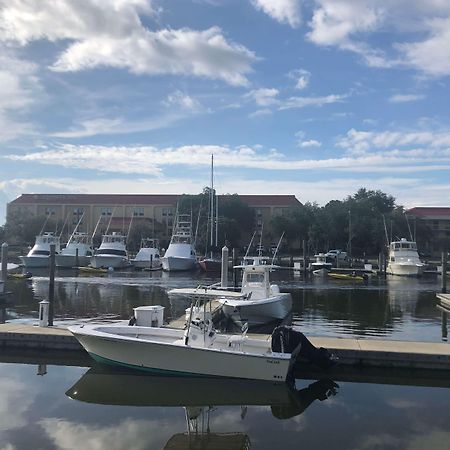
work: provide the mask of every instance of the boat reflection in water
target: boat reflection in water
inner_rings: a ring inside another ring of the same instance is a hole
[[[284,383],[274,383],[263,381],[248,381],[239,379],[154,376],[126,369],[104,366],[99,364],[92,367],[66,392],[67,397],[89,403],[111,405],[161,407],[185,407],[187,432],[175,434],[166,444],[165,449],[180,448],[225,449],[250,449],[250,440],[246,434],[238,432],[227,432],[215,433],[210,430],[209,421],[211,415],[219,406],[240,406],[240,416],[244,419],[248,406],[269,406],[274,417],[284,420],[299,415],[316,400],[322,401],[337,394],[338,385],[329,379],[319,380],[302,389],[296,389]]]

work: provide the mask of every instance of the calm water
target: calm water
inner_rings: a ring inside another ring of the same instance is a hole
[[[293,299],[293,323],[307,335],[351,337],[438,342],[445,340],[446,326],[442,324],[442,312],[436,305],[436,293],[440,290],[439,279],[429,277],[410,279],[390,277],[385,280],[374,277],[366,284],[316,278],[304,281],[287,271],[280,271],[272,275],[272,280],[280,284],[281,290],[291,292]],[[189,287],[216,282],[217,278],[200,273],[188,274],[171,274],[158,272],[142,273],[130,271],[101,276],[77,276],[76,271],[58,271],[55,286],[55,323],[85,320],[94,316],[106,319],[128,319],[132,314],[133,307],[160,304],[164,306],[166,319],[180,316],[189,303],[182,301],[169,301],[167,289],[175,287]],[[12,291],[12,305],[7,311],[7,321],[36,322],[38,315],[38,302],[48,297],[48,277],[45,271],[35,271],[32,281],[8,281],[8,290]]]
[[[208,449],[389,449],[447,449],[450,441],[450,381],[448,374],[422,373],[372,371],[355,373],[342,368],[332,372],[333,379],[317,379],[317,374],[299,374],[295,392],[282,385],[234,380],[217,380],[158,377],[96,365],[88,358],[71,361],[53,352],[38,355],[0,350],[0,450],[45,449]],[[291,292],[294,302],[293,323],[308,335],[347,336],[440,342],[443,338],[442,313],[436,306],[435,292],[439,290],[438,280],[432,278],[372,280],[366,285],[314,279],[304,282],[285,271],[273,276],[283,291]],[[187,305],[182,302],[170,303],[166,292],[168,288],[213,283],[216,279],[198,275],[124,272],[100,277],[77,277],[75,272],[57,273],[55,288],[55,323],[67,323],[88,319],[93,316],[106,319],[129,318],[133,307],[148,304],[164,304],[166,318],[178,317]],[[48,280],[45,273],[36,273],[31,281],[7,282],[13,303],[7,310],[7,321],[37,323],[38,301],[48,297]]]
[[[411,386],[362,382],[297,380],[295,392],[289,391],[284,384],[274,385],[265,383],[187,378],[163,378],[95,366],[91,368],[50,365],[39,365],[35,364],[0,363],[0,446],[1,450],[56,449],[114,450],[129,449],[278,449],[428,449],[439,450],[449,449],[450,389],[436,386],[436,381],[419,381],[423,386]]]

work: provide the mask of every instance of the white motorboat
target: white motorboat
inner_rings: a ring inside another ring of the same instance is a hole
[[[233,268],[243,270],[241,290],[239,291],[243,298],[236,298],[224,297],[218,299],[222,306],[222,310],[225,316],[230,318],[236,323],[241,326],[245,323],[252,326],[265,324],[277,320],[282,320],[291,312],[292,306],[292,299],[290,293],[281,293],[278,285],[270,283],[270,271],[280,267],[270,264],[265,264],[268,258],[260,257],[251,257],[252,264],[246,263],[249,258],[244,258],[244,264]]]
[[[85,267],[89,265],[92,256],[94,252],[93,250],[91,237],[87,233],[75,232],[71,236],[65,248],[62,249],[60,254],[56,255],[56,266],[59,267],[69,268],[74,267]]]
[[[309,268],[311,271],[315,271],[321,269],[331,270],[332,268],[332,263],[327,260],[327,255],[323,253],[319,253],[315,255],[314,254],[315,260],[315,261],[309,264]]]
[[[388,261],[386,271],[387,274],[404,276],[419,276],[423,274],[424,264],[421,262],[418,254],[416,242],[402,238],[398,241],[394,241],[390,243]]]
[[[51,232],[45,232],[37,236],[36,237],[35,244],[30,250],[26,256],[20,256],[20,259],[23,265],[27,268],[41,268],[49,266],[50,247],[53,243],[55,246],[55,254],[58,254],[60,251],[60,237]]]
[[[153,270],[161,269],[162,265],[160,256],[161,252],[159,246],[159,241],[160,240],[156,239],[145,238],[141,240],[141,244],[140,249],[136,255],[135,258],[130,260],[131,264],[135,267],[141,269],[155,269]]]
[[[91,266],[95,268],[122,268],[130,265],[127,254],[126,247],[126,237],[120,233],[114,232],[111,234],[107,234],[103,235],[101,244],[95,253],[91,258]]]
[[[197,262],[192,233],[192,221],[190,215],[180,214],[177,216],[173,234],[169,245],[163,257],[161,258],[163,271],[185,271],[193,269]]]
[[[245,331],[238,335],[221,334],[215,331],[211,320],[204,314],[194,315],[195,308],[193,304],[190,320],[186,330],[174,329],[161,327],[160,319],[156,320],[158,326],[128,326],[120,324],[93,324],[72,326],[68,328],[87,351],[97,361],[148,371],[182,375],[194,375],[282,382],[292,378],[292,370],[297,358],[305,358],[321,368],[327,368],[334,364],[332,356],[324,349],[315,348],[304,335],[287,327],[278,327],[269,339],[248,338]],[[154,305],[155,311],[149,311],[159,313]]]

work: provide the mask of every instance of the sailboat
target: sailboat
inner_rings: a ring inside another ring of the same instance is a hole
[[[213,253],[213,248],[217,249],[218,245],[218,197],[215,195],[214,186],[213,169],[214,165],[214,156],[211,154],[211,185],[209,193],[210,197],[209,227],[210,235],[210,251],[209,257],[206,256],[199,261],[199,265],[202,270],[206,272],[221,272],[221,259],[218,255]]]

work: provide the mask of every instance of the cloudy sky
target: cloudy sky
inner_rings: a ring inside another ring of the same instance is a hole
[[[295,194],[301,202],[316,201],[320,204],[352,194],[359,188],[379,189],[396,197],[398,203],[406,206],[429,205],[450,205],[450,2],[446,0],[0,0],[0,223],[4,223],[4,204],[22,193],[196,193],[209,183],[210,154],[214,154],[216,186],[219,193]]]

